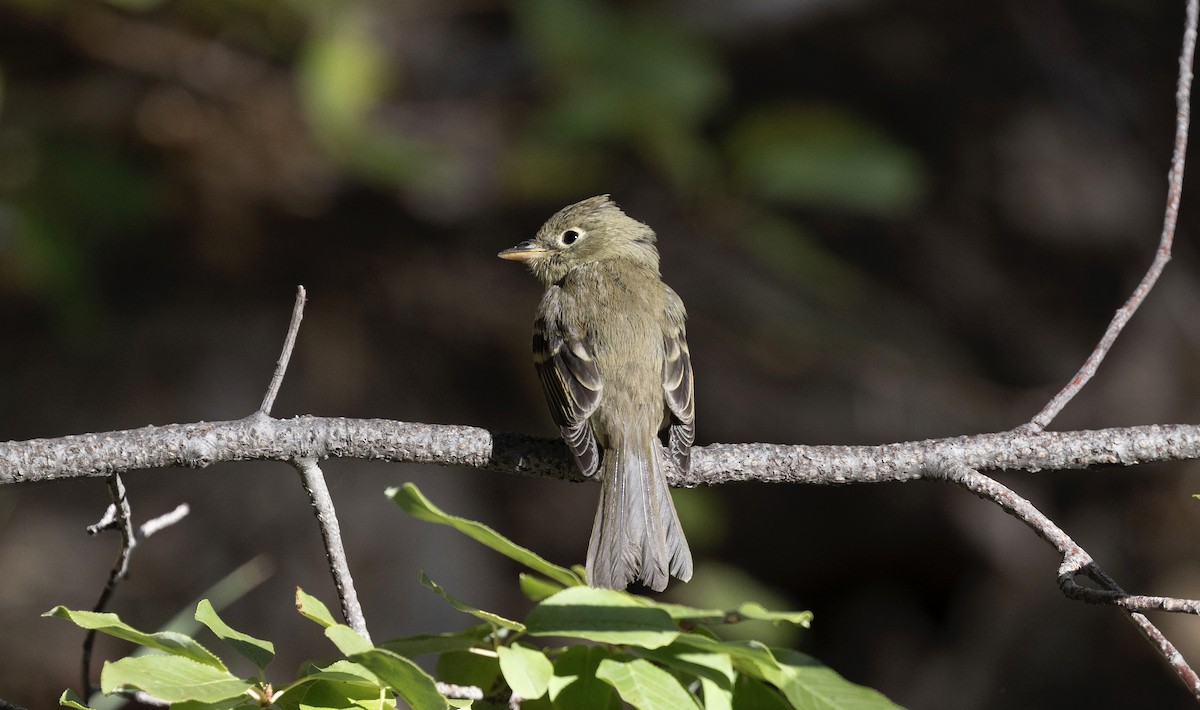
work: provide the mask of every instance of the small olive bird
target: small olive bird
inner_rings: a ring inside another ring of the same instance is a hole
[[[667,427],[670,456],[680,471],[687,472],[694,435],[693,375],[685,333],[685,308],[679,296],[661,280],[653,229],[629,217],[605,194],[568,206],[551,217],[532,239],[499,253],[502,259],[524,262],[546,288],[534,320],[533,357],[552,416],[584,476],[600,475],[601,495],[587,554],[587,579],[591,586],[623,589],[636,578],[656,592],[665,589],[671,575],[687,582],[692,574],[692,558],[666,482],[666,463],[658,432]]]

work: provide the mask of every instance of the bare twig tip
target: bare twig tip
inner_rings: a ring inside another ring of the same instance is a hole
[[[291,318],[281,354],[276,363],[276,367],[266,393],[258,411],[265,415],[269,415],[283,380],[295,343],[298,332],[303,316],[304,307],[306,303],[306,291],[303,285],[298,285],[296,298]]]

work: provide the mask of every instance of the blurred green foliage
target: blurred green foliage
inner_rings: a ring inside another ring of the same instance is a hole
[[[760,227],[738,231],[748,255],[828,302],[840,302],[856,287],[852,267],[831,260],[786,209],[833,210],[869,217],[896,217],[919,207],[927,183],[919,157],[867,120],[836,105],[799,102],[734,104],[728,59],[712,33],[657,4],[614,4],[591,0],[517,0],[496,18],[506,34],[486,41],[454,26],[480,24],[469,15],[367,2],[220,3],[187,1],[165,6],[157,0],[109,0],[120,11],[109,18],[93,7],[54,0],[7,0],[8,12],[58,18],[74,30],[84,51],[147,85],[175,84],[199,102],[196,115],[167,117],[166,127],[198,125],[198,141],[186,151],[229,151],[215,132],[234,129],[249,116],[247,146],[226,154],[160,155],[160,163],[136,159],[111,121],[95,124],[100,111],[125,111],[131,128],[139,129],[155,94],[125,96],[125,106],[85,106],[69,119],[25,113],[5,120],[8,130],[32,136],[40,152],[36,172],[17,193],[1,198],[16,211],[23,277],[67,312],[88,299],[89,246],[99,238],[127,239],[163,221],[166,199],[152,188],[172,172],[205,169],[199,180],[222,182],[217,170],[243,171],[257,159],[269,171],[228,175],[229,185],[271,180],[272,162],[311,150],[343,180],[407,194],[441,205],[486,202],[490,193],[515,202],[566,200],[619,187],[632,162],[650,170],[679,198],[705,200],[742,213],[731,222],[755,222]],[[257,88],[277,66],[297,92],[294,110],[313,145],[272,145],[273,139],[294,141],[297,137],[256,122],[273,119],[254,104]],[[462,36],[461,48],[506,57],[505,62],[458,67],[453,44],[441,49],[409,25],[430,24],[434,35]],[[153,44],[106,46],[111,24]],[[218,51],[204,55],[205,42],[221,43],[245,68],[231,69]],[[211,199],[252,202],[254,190],[227,189]],[[475,94],[453,88],[457,72],[468,72]],[[83,78],[101,87],[113,79],[94,70]],[[40,87],[17,86],[18,100],[38,95]],[[227,215],[246,208],[214,204],[208,208]],[[263,74],[259,80],[226,74],[250,69]],[[1,79],[0,101],[13,101]],[[212,118],[229,112],[232,127]],[[449,61],[440,70],[426,54]]]
[[[889,138],[880,130],[846,110],[831,105],[795,102],[751,108],[740,120],[728,142],[729,157],[740,189],[746,193],[784,204],[830,208],[883,217],[891,217],[910,212],[919,205],[927,183],[919,156]]]
[[[94,337],[104,329],[97,269],[104,253],[113,245],[144,235],[148,226],[163,216],[162,195],[152,173],[110,141],[83,134],[67,135],[38,135],[35,144],[22,146],[33,155],[23,158],[37,163],[37,180],[14,192],[7,200],[15,215],[17,237],[10,267],[6,270],[17,286],[51,303],[62,331],[75,339]]]
[[[402,132],[383,130],[376,126],[376,116],[398,80],[396,63],[381,46],[372,30],[375,20],[368,5],[354,3],[305,3],[310,34],[301,49],[296,72],[305,114],[316,139],[332,159],[357,178],[385,185],[411,185],[442,190],[453,189],[447,155],[440,155],[435,146]]]
[[[574,152],[582,147],[625,147],[659,170],[675,188],[689,193],[709,188],[717,170],[712,151],[700,134],[704,122],[726,93],[728,80],[718,57],[699,38],[684,30],[678,19],[639,5],[616,7],[586,0],[521,0],[514,4],[515,18],[553,88],[530,120],[517,153],[515,171],[526,176],[521,153],[529,152],[536,156],[534,167],[545,168],[557,161],[568,168],[560,171],[550,170],[550,175],[569,174]]]

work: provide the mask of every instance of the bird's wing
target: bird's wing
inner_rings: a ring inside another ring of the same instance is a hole
[[[602,394],[603,382],[584,335],[552,318],[540,315],[535,322],[533,338],[533,353],[535,365],[552,415],[584,476],[592,476],[599,470],[600,458],[595,437],[588,420],[598,407]]]
[[[665,401],[670,414],[668,442],[674,462],[681,472],[686,473],[690,465],[690,450],[695,438],[693,373],[684,324],[686,315],[682,302],[672,289],[665,287],[667,294],[666,317],[664,321],[664,349],[663,382]]]

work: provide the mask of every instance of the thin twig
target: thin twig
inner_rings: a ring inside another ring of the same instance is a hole
[[[1023,522],[1040,537],[1062,554],[1064,560],[1059,570],[1058,581],[1060,588],[1069,598],[1117,606],[1126,612],[1129,619],[1172,669],[1196,699],[1200,701],[1200,678],[1169,640],[1140,612],[1146,610],[1177,611],[1195,614],[1200,612],[1200,601],[1157,597],[1137,597],[1126,594],[1116,582],[1099,568],[1087,552],[1030,502],[995,480],[963,464],[945,462],[929,466],[929,477],[947,481],[959,486],[992,503]],[[1082,573],[1103,586],[1104,591],[1080,587],[1074,578]]]
[[[117,525],[117,513],[118,509],[116,505],[110,503],[102,517],[97,523],[87,526],[86,531],[89,535],[95,535],[107,530],[111,529]]]
[[[476,700],[483,700],[485,696],[483,689],[477,686],[458,685],[440,682],[436,682],[436,686],[439,693],[446,698]]]
[[[295,343],[299,327],[303,317],[303,313],[306,300],[306,290],[301,284],[297,289],[297,294],[290,322],[280,357],[277,361],[275,370],[263,400],[258,411],[262,414],[269,415],[283,380]]]
[[[321,532],[329,565],[341,604],[344,618],[352,628],[369,641],[370,638],[346,558],[335,509],[323,475],[314,458],[302,457],[290,461],[300,473],[303,485],[310,498]]]
[[[93,535],[105,530],[116,528],[120,530],[122,541],[117,559],[93,611],[100,612],[106,608],[118,584],[127,577],[130,559],[134,550],[141,541],[179,521],[189,513],[188,504],[181,504],[172,511],[152,519],[135,529],[133,525],[131,509],[123,482],[118,472],[106,477],[111,501],[100,521],[87,527],[87,532]],[[90,697],[96,688],[90,682],[90,664],[97,630],[89,630],[84,639],[81,663],[83,698]]]
[[[176,508],[169,512],[156,517],[139,526],[138,531],[138,538],[143,540],[180,521],[190,513],[190,506],[186,503],[181,503]]]
[[[93,611],[100,612],[105,609],[119,582],[127,576],[129,561],[137,542],[132,520],[132,515],[125,488],[119,472],[106,477],[111,503],[101,521],[94,526],[89,526],[89,532],[103,528],[118,527],[121,533],[122,542],[115,562]],[[81,665],[81,677],[82,697],[86,699],[91,696],[95,686],[91,685],[90,667],[93,648],[97,632],[93,629],[88,631],[83,642]]]
[[[1200,676],[1187,664],[1182,655],[1170,640],[1144,615],[1140,613],[1132,612],[1126,616],[1142,635],[1159,653],[1189,691],[1195,698],[1200,699]]]
[[[1170,258],[1182,192],[1190,116],[1190,98],[1197,33],[1198,0],[1189,0],[1186,12],[1187,17],[1182,51],[1180,55],[1176,97],[1177,107],[1174,147],[1168,179],[1168,190],[1162,232],[1156,254],[1148,270],[1128,300],[1115,314],[1103,336],[1091,354],[1064,388],[1050,400],[1042,410],[1021,428],[1026,431],[1042,431],[1091,379],[1125,326],[1151,291]]]
[[[1066,556],[1059,570],[1059,585],[1067,597],[1088,603],[1117,606],[1127,610],[1136,612],[1159,611],[1200,615],[1200,600],[1195,600],[1155,596],[1131,595],[1125,592],[1116,581],[1095,565],[1093,560]],[[1081,575],[1086,576],[1100,585],[1101,589],[1081,586],[1074,582],[1074,578]]]

